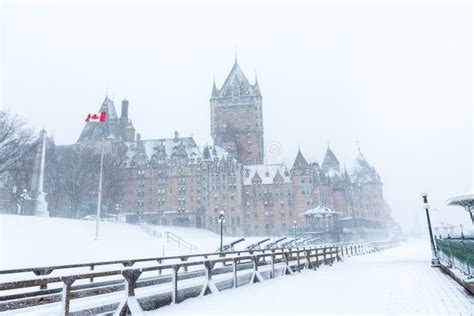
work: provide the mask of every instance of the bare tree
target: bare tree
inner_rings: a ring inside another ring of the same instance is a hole
[[[97,158],[93,151],[89,151],[84,148],[77,146],[58,146],[56,149],[56,156],[48,171],[48,182],[50,188],[55,190],[49,193],[51,199],[57,199],[60,201],[56,207],[55,213],[68,217],[73,217],[78,218],[81,212],[87,212],[88,205],[93,203],[93,193],[96,191],[94,186],[97,172]]]
[[[11,171],[18,166],[19,161],[24,154],[30,150],[30,145],[32,138],[32,130],[27,128],[24,121],[19,118],[18,116],[9,114],[8,112],[0,111],[0,175],[6,172]]]
[[[47,170],[46,174],[48,191],[48,200],[52,202],[50,207],[55,216],[62,216],[78,218],[86,214],[95,214],[97,206],[98,183],[100,168],[100,154],[97,149],[99,149],[91,144],[90,146],[83,145],[57,146],[51,154],[47,162]],[[106,209],[111,209],[120,199],[123,192],[124,184],[120,177],[120,171],[119,166],[120,162],[119,155],[108,150],[104,157],[104,163],[102,191],[102,209],[104,214]]]
[[[121,160],[119,155],[115,154],[110,153],[110,154],[105,155],[104,160],[103,180],[102,193],[103,194],[102,207],[103,213],[116,213],[115,208],[116,204],[120,202],[122,198],[125,188],[125,183],[123,177],[123,171],[120,167]]]

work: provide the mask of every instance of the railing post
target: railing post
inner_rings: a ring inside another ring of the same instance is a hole
[[[49,275],[53,270],[53,268],[42,268],[44,269],[33,270],[32,272],[37,276],[42,276]],[[46,283],[44,283],[40,285],[40,290],[48,289],[47,288],[48,284]]]
[[[282,253],[284,258],[285,264],[285,275],[288,274],[294,275],[292,274],[294,274],[289,264],[289,254],[282,249]]]
[[[306,255],[307,265],[307,269],[312,269],[311,260],[311,249],[307,250],[306,251]]]
[[[319,249],[321,248],[315,247],[316,261],[316,268],[319,268],[320,264],[319,257]]]
[[[299,248],[296,248],[297,256],[297,271],[300,272],[301,272],[300,269],[300,253]]]
[[[172,288],[172,304],[177,304],[178,302],[178,274],[179,266],[177,265],[173,265],[172,272],[172,278],[171,282]]]
[[[180,257],[181,262],[186,262],[188,259],[188,257]],[[184,272],[188,272],[188,266],[186,265],[184,265]]]
[[[133,315],[142,315],[143,311],[135,295],[136,282],[142,273],[141,269],[126,269],[122,271],[122,275],[126,281],[126,296],[124,300],[120,304],[117,311],[119,315],[126,315],[130,313]]]
[[[71,291],[71,287],[74,282],[75,282],[76,278],[77,277],[70,276],[66,276],[64,277],[60,277],[63,282],[62,298],[61,311],[61,315],[65,315],[66,316],[70,314],[70,309]]]
[[[162,270],[160,267],[158,270],[158,275],[161,276],[162,274]],[[161,265],[163,261],[160,259],[157,260],[157,261],[159,265]]]
[[[237,258],[233,258],[233,288],[237,288],[238,286],[237,268]]]
[[[275,278],[275,265],[274,260],[275,262],[275,256],[274,252],[272,252],[271,257],[271,277],[272,279]]]
[[[91,265],[90,267],[90,271],[94,271],[94,265]],[[94,278],[92,275],[90,278],[90,279],[91,284],[94,280]]]
[[[214,264],[207,260],[203,261],[204,266],[206,275],[206,281],[203,287],[200,295],[203,296],[212,293],[216,294],[220,292],[219,291],[214,283],[213,284],[212,277],[212,269]]]
[[[464,237],[462,237],[461,241],[463,249],[463,253],[465,254],[464,262],[465,261],[467,269],[467,274],[469,279],[471,277],[471,273],[469,259],[469,252],[467,252],[465,246]]]
[[[251,283],[263,282],[264,281],[258,269],[258,263],[259,259],[258,255],[254,255],[252,259],[253,261],[253,274],[251,278]]]

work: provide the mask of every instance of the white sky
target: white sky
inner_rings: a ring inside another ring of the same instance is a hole
[[[469,224],[467,213],[460,208],[444,206],[447,197],[471,191],[472,159],[472,50],[471,5],[467,2],[368,2],[234,1],[227,3],[197,1],[193,4],[184,2],[56,2],[4,1],[2,9],[2,94],[1,107],[20,114],[35,128],[45,128],[54,135],[57,145],[76,142],[83,127],[86,113],[97,111],[108,87],[109,96],[114,98],[118,112],[122,98],[130,100],[130,115],[136,128],[145,139],[171,137],[176,129],[183,135],[193,135],[199,144],[211,143],[209,99],[214,74],[218,85],[222,84],[234,61],[234,49],[237,44],[239,64],[252,82],[256,69],[264,101],[265,144],[277,144],[281,149],[280,155],[269,158],[269,162],[280,160],[292,163],[299,144],[307,159],[320,162],[329,142],[341,162],[351,166],[357,151],[357,140],[365,156],[378,170],[384,182],[386,198],[392,207],[394,216],[409,230],[417,225],[423,230],[425,222],[419,192],[428,191],[434,207],[441,211],[433,216],[446,222]]]

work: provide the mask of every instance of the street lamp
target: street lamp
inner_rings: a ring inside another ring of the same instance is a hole
[[[218,218],[220,225],[220,251],[222,254],[223,250],[223,225],[225,221],[225,214],[223,210],[221,210]]]
[[[25,189],[19,195],[19,199],[17,203],[17,211],[18,215],[24,215],[24,205],[26,201],[31,199],[28,193],[28,191],[29,190]],[[17,188],[15,185],[13,188],[13,193],[16,194],[17,192]]]
[[[421,195],[423,199],[423,208],[425,209],[426,213],[427,221],[429,230],[431,246],[432,253],[431,266],[434,267],[438,267],[440,266],[440,262],[438,256],[435,244],[432,231],[430,218],[429,213],[429,208],[430,206],[428,202],[428,194],[426,193],[422,193]]]
[[[295,219],[293,222],[294,237],[295,239],[296,237],[296,233],[297,223]]]

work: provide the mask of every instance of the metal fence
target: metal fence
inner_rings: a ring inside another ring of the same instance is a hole
[[[473,270],[474,266],[474,239],[470,238],[436,238],[436,243],[440,258],[447,266],[451,268],[455,268],[459,270],[465,275],[469,278],[474,278],[474,272]]]
[[[63,315],[112,313],[122,315],[139,315],[146,311],[155,310],[166,305],[178,303],[186,299],[258,282],[284,275],[292,275],[304,269],[316,270],[321,264],[331,264],[346,257],[378,251],[398,245],[398,241],[386,241],[356,244],[332,245],[321,247],[299,248],[285,248],[200,254],[182,256],[90,263],[82,265],[57,266],[27,269],[8,270],[0,271],[1,275],[12,277],[23,275],[23,279],[14,281],[0,283],[0,312],[15,310],[21,312],[22,307],[31,310],[35,308],[49,308],[52,313],[59,313]],[[86,268],[93,268],[101,265],[103,272],[71,273],[69,269]],[[24,275],[32,272],[38,276],[24,279]],[[138,262],[148,262],[148,266],[136,267]]]

